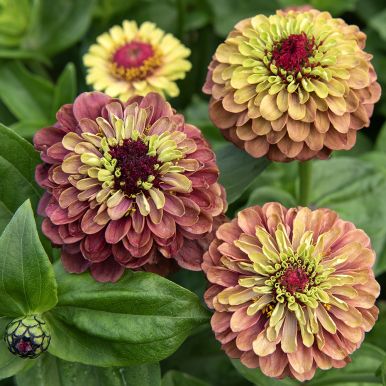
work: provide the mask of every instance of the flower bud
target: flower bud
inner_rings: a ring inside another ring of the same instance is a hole
[[[42,353],[46,351],[49,345],[51,338],[47,325],[41,317],[36,315],[26,316],[15,319],[8,324],[5,331],[4,338],[10,352],[22,358],[28,358],[32,359],[37,357]]]

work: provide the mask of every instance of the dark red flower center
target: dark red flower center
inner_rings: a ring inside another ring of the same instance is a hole
[[[153,47],[149,44],[141,42],[135,41],[126,44],[118,49],[113,56],[113,60],[118,67],[122,67],[126,69],[134,68],[142,66],[145,61],[150,58],[154,56],[154,52]]]
[[[272,57],[276,66],[281,68],[289,72],[299,72],[304,67],[309,67],[309,58],[312,54],[315,48],[315,38],[309,39],[304,32],[301,34],[292,34],[277,44],[272,53]]]
[[[284,273],[281,278],[280,284],[286,288],[286,290],[292,294],[296,292],[303,292],[305,288],[309,281],[308,274],[300,268],[295,268],[289,267]]]
[[[152,182],[153,186],[158,186],[158,182],[157,173],[154,166],[159,163],[156,156],[148,156],[148,146],[140,140],[125,139],[122,146],[121,144],[110,149],[110,153],[113,158],[117,159],[116,171],[119,170],[118,175],[116,173],[115,182],[115,189],[124,191],[128,195],[136,195],[142,191],[141,183],[148,181],[149,176],[154,176],[155,178]]]
[[[34,350],[33,349],[32,345],[29,339],[23,338],[22,338],[16,343],[15,347],[18,353],[21,354],[27,354]]]

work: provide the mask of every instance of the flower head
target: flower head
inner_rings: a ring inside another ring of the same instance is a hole
[[[261,15],[241,21],[218,48],[210,65],[203,91],[212,96],[209,109],[211,119],[227,138],[256,158],[265,156],[274,161],[306,160],[313,158],[326,159],[333,150],[350,149],[355,145],[357,130],[368,126],[375,102],[379,100],[381,91],[371,61],[372,56],[363,51],[366,37],[356,26],[348,25],[341,19],[333,19],[329,13],[315,10],[298,9],[282,12],[268,17]]]
[[[371,267],[375,259],[368,236],[349,222],[341,220],[336,213],[328,209],[285,208],[277,203],[268,203],[262,207],[256,206],[241,211],[235,219],[220,226],[208,252],[204,256],[203,269],[212,285],[205,294],[207,305],[215,310],[212,320],[212,327],[223,348],[229,356],[240,359],[245,366],[252,368],[260,367],[263,373],[269,376],[279,378],[290,376],[302,381],[313,378],[316,368],[326,369],[345,366],[350,360],[349,355],[359,347],[364,337],[364,332],[372,329],[378,314],[378,308],[374,305],[380,289]]]
[[[12,321],[7,325],[4,338],[10,352],[22,358],[28,358],[32,359],[37,357],[47,350],[51,339],[49,330],[44,320],[40,316],[34,315],[32,316],[21,317]]]
[[[173,267],[173,260],[183,267],[199,271],[204,248],[208,244],[213,226],[219,222],[226,207],[224,190],[217,182],[219,173],[214,154],[198,129],[184,122],[183,116],[176,113],[160,95],[151,93],[144,97],[134,97],[125,103],[112,99],[103,93],[94,92],[81,94],[72,105],[64,105],[57,114],[58,122],[52,127],[42,129],[34,137],[35,147],[40,150],[43,163],[36,168],[36,180],[46,191],[40,203],[39,212],[44,216],[43,231],[54,244],[62,246],[62,262],[70,272],[81,272],[89,268],[96,279],[102,281],[117,280],[125,268],[155,270],[165,274]]]
[[[186,72],[190,70],[191,64],[185,59],[190,55],[190,50],[182,45],[178,40],[170,34],[166,34],[153,23],[146,22],[139,26],[133,21],[124,21],[122,26],[113,26],[108,33],[104,33],[97,38],[98,44],[91,45],[89,51],[84,57],[84,64],[88,68],[87,83],[93,86],[95,90],[104,91],[110,96],[119,98],[124,101],[135,95],[145,95],[152,91],[173,97],[179,95],[179,90],[175,82],[178,79],[183,79]]]

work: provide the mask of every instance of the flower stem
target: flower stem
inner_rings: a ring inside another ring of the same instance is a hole
[[[299,194],[298,199],[299,205],[304,206],[308,206],[310,198],[312,178],[312,164],[310,160],[305,162],[299,162]]]

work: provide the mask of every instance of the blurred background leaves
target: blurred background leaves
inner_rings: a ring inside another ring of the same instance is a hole
[[[201,92],[209,62],[216,48],[223,40],[235,23],[242,19],[261,13],[269,14],[282,7],[307,4],[343,18],[349,23],[358,25],[367,35],[367,50],[374,55],[373,61],[382,87],[386,90],[386,2],[382,0],[237,0],[44,0],[0,0],[0,122],[10,128],[0,127],[0,232],[20,204],[29,196],[34,206],[41,192],[34,183],[33,170],[39,159],[29,143],[37,129],[54,124],[56,111],[62,104],[69,103],[81,92],[87,91],[82,57],[98,35],[126,19],[135,20],[140,23],[149,20],[181,39],[192,51],[190,59],[194,67],[180,83],[181,95],[170,102],[185,115],[188,121],[200,127],[216,151],[222,175],[221,180],[227,189],[230,205],[228,216],[232,216],[243,207],[277,200],[287,206],[296,206],[298,201],[297,163],[283,164],[271,164],[264,160],[254,160],[225,141],[209,120],[207,112],[207,99]],[[386,97],[376,105],[371,127],[360,132],[356,147],[349,152],[336,153],[330,161],[314,162],[312,205],[330,207],[365,230],[371,237],[378,256],[376,270],[382,288],[386,286]],[[297,382],[271,381],[257,371],[249,371],[227,358],[209,329],[204,329],[188,339],[176,353],[161,363],[162,386],[204,386],[293,385]],[[381,302],[381,319],[366,339],[366,343],[354,356],[354,362],[344,370],[321,372],[310,385],[334,385],[351,386],[385,384],[385,334],[386,306]],[[171,278],[201,296],[207,284],[202,273],[181,272]],[[78,369],[65,363],[57,363],[51,370],[63,369],[67,375]],[[28,372],[18,378],[18,386],[27,386]],[[0,381],[1,386],[14,385],[13,380]],[[84,367],[83,375],[91,370],[93,378],[99,373]],[[385,299],[386,293],[384,288],[380,298]],[[16,136],[12,131],[24,137],[25,141]],[[45,361],[49,364],[53,360],[47,357]]]

